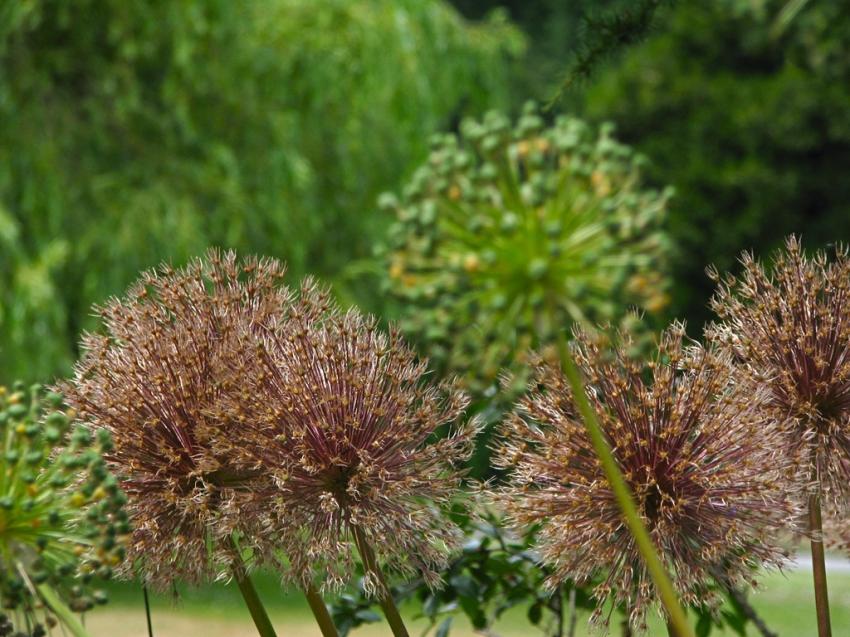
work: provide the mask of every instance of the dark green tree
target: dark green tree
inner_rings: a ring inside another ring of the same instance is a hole
[[[649,175],[659,184],[672,184],[678,191],[671,204],[670,231],[678,251],[673,271],[676,278],[671,313],[699,326],[708,316],[707,303],[712,287],[703,270],[711,262],[723,270],[734,269],[737,256],[743,248],[766,254],[791,232],[802,233],[810,247],[850,238],[850,182],[846,179],[850,158],[850,19],[850,4],[846,0],[770,1],[719,0],[714,2],[678,2],[668,11],[661,12],[646,43],[627,49],[615,67],[601,70],[585,94],[586,112],[593,117],[618,122],[618,137],[636,146],[652,159]]]

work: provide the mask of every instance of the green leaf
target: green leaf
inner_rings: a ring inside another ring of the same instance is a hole
[[[713,623],[710,615],[702,614],[699,618],[695,628],[696,637],[708,637],[710,634],[712,629]]]
[[[450,616],[445,618],[438,628],[435,634],[435,637],[446,637],[449,633],[453,618]]]
[[[475,629],[481,629],[487,626],[486,616],[477,599],[472,597],[460,597],[460,605]]]
[[[461,597],[478,597],[478,585],[472,578],[466,575],[458,575],[449,579],[450,583]]]
[[[380,615],[376,612],[372,610],[368,609],[362,609],[355,612],[355,617],[359,620],[366,623],[372,623],[380,621],[381,619]]]
[[[746,631],[745,626],[746,620],[738,614],[725,610],[720,614],[724,617],[725,622],[735,633],[741,637],[746,637]]]
[[[538,602],[529,607],[527,614],[529,621],[534,625],[538,625],[542,618],[542,604]]]

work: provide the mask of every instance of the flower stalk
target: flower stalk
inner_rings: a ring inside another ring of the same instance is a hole
[[[304,593],[316,621],[319,627],[323,637],[338,637],[338,633],[331,617],[323,600],[317,590],[310,583],[304,587]]]
[[[575,402],[597,455],[630,531],[642,556],[668,616],[674,637],[693,637],[693,633],[689,625],[684,611],[678,600],[670,578],[654,547],[648,532],[639,515],[632,495],[618,466],[594,411],[587,398],[580,373],[570,355],[563,335],[559,335],[558,346],[562,369],[570,384]]]
[[[375,576],[378,580],[378,599],[393,633],[394,637],[409,637],[409,635],[378,563],[376,557],[363,532],[359,527],[353,526],[354,538],[366,572]]]
[[[232,553],[232,573],[260,636],[265,637],[277,637],[267,613],[248,574],[234,539],[230,538],[230,546]]]
[[[808,515],[813,572],[815,598],[818,632],[818,637],[831,637],[831,626],[829,609],[823,538],[820,494],[813,493],[808,496]]]

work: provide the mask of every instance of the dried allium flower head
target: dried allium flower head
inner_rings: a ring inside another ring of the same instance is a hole
[[[754,406],[752,393],[729,383],[728,359],[709,349],[683,346],[683,328],[675,325],[663,334],[657,358],[645,366],[626,355],[627,344],[606,351],[585,334],[577,333],[574,354],[588,385],[587,393],[652,538],[685,603],[710,606],[716,603],[713,583],[733,584],[749,577],[754,567],[782,562],[784,552],[771,540],[771,531],[792,509],[783,492],[783,462],[772,454],[771,438],[778,435]],[[642,628],[647,608],[656,602],[653,586],[575,406],[568,382],[556,365],[543,364],[538,368],[537,389],[521,400],[518,412],[508,422],[507,439],[497,451],[497,464],[514,471],[510,483],[495,494],[512,524],[522,530],[538,524],[540,559],[552,568],[551,585],[571,578],[582,584],[600,575],[603,581],[593,591],[600,605],[593,619],[602,619],[602,603],[611,601],[628,611],[631,624]]]
[[[380,202],[398,218],[390,234],[386,283],[388,291],[403,301],[401,329],[425,348],[438,370],[460,374],[466,386],[477,394],[495,386],[503,367],[519,373],[526,369],[526,350],[552,344],[560,327],[576,323],[588,327],[607,320],[635,325],[634,316],[623,311],[630,306],[654,312],[668,304],[666,270],[670,243],[662,228],[670,191],[658,192],[642,183],[642,159],[614,138],[610,125],[596,130],[577,118],[561,117],[549,127],[533,103],[528,103],[516,125],[499,113],[491,112],[481,121],[464,121],[460,135],[436,136],[431,153],[398,198],[387,193]]]
[[[37,385],[26,392],[22,384],[16,384],[11,392],[0,385],[0,452],[3,462],[0,478],[0,605],[0,634],[42,637],[60,620],[48,596],[51,591],[74,612],[84,612],[107,599],[101,590],[92,590],[93,581],[108,579],[124,558],[126,537],[130,529],[123,506],[126,500],[115,479],[106,468],[102,455],[111,449],[109,432],[71,427],[73,414],[62,409],[62,397],[55,393],[44,394]]]
[[[846,501],[850,482],[850,260],[846,249],[839,248],[832,263],[822,251],[807,259],[797,238],[789,237],[784,252],[776,252],[770,274],[748,254],[742,256],[744,271],[739,279],[729,275],[721,282],[711,306],[723,322],[708,329],[712,338],[729,346],[738,360],[737,373],[748,381],[763,384],[770,390],[765,408],[777,421],[790,421],[792,431],[784,446],[796,460],[804,481],[822,490],[833,502]],[[720,278],[715,271],[710,273],[716,280]]]
[[[292,296],[281,284],[285,266],[273,260],[247,260],[238,264],[235,255],[210,251],[204,260],[193,261],[184,269],[175,271],[168,266],[143,274],[122,299],[113,299],[99,310],[105,333],[86,335],[74,379],[63,386],[68,399],[83,419],[112,433],[115,446],[106,458],[121,476],[135,528],[129,553],[145,581],[162,588],[178,578],[194,582],[225,574],[231,562],[230,537],[237,531],[246,542],[259,541],[263,534],[251,532],[262,523],[261,515],[245,513],[259,504],[247,481],[257,478],[253,473],[235,470],[229,459],[230,447],[239,444],[240,429],[227,414],[213,415],[221,388],[215,373],[222,359],[233,354],[235,326],[250,331],[251,326],[271,323]]]
[[[243,447],[241,460],[246,470],[272,474],[277,485],[269,500],[285,542],[283,548],[296,577],[306,584],[318,576],[324,589],[340,587],[351,577],[356,544],[362,540],[376,549],[379,562],[403,575],[418,571],[432,581],[459,538],[455,525],[439,511],[457,491],[463,472],[457,467],[471,452],[473,426],[461,426],[441,439],[435,435],[460,417],[467,401],[451,384],[426,383],[426,362],[418,361],[396,332],[381,333],[374,320],[352,310],[344,314],[333,310],[314,315],[309,290],[287,318],[269,330],[264,343],[232,370],[232,402],[223,409],[238,413],[252,443]],[[368,572],[367,582],[374,591],[379,584],[378,573]]]

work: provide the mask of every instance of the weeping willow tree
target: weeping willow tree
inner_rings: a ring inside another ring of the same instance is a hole
[[[226,0],[171,2],[148,0],[0,1],[0,377],[45,378],[68,370],[78,332],[88,326],[87,308],[126,286],[139,270],[166,258],[179,264],[211,243],[285,258],[296,275],[308,270],[333,278],[350,259],[368,254],[374,236],[387,221],[373,212],[376,194],[397,184],[409,166],[426,154],[428,134],[507,98],[509,61],[523,51],[522,36],[500,17],[470,24],[441,1],[252,0],[236,3]]]

